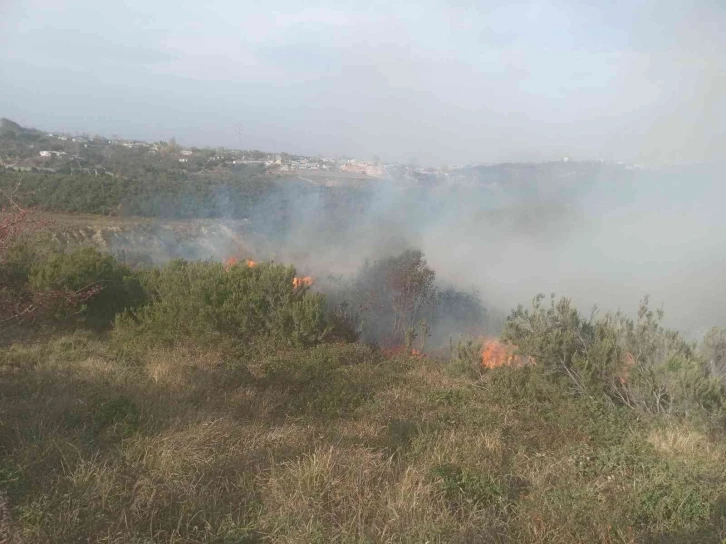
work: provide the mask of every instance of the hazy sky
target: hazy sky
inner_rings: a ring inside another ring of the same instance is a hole
[[[721,0],[586,0],[450,2],[239,1],[135,0],[104,2],[85,0],[0,0],[0,115],[31,126],[150,139],[176,137],[182,144],[245,147],[316,154],[343,154],[427,163],[549,159],[562,157],[657,162],[684,162],[718,158],[726,148],[726,3]]]

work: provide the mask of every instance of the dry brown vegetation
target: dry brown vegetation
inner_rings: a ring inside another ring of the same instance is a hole
[[[477,378],[454,374],[449,364],[428,358],[387,357],[363,345],[330,345],[237,355],[211,349],[155,348],[129,357],[97,334],[79,333],[17,343],[3,352],[0,364],[0,484],[4,490],[2,526],[9,542],[220,542],[532,542],[719,542],[726,534],[723,505],[726,494],[726,444],[712,425],[681,419],[645,416],[598,401],[559,394],[534,368],[499,368]]]

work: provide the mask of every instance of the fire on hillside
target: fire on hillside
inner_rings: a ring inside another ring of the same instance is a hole
[[[297,277],[297,276],[292,279],[293,288],[308,287],[312,286],[315,282],[315,278],[311,276],[305,276]],[[233,256],[226,259],[225,266],[226,270],[228,270],[235,265],[239,264],[239,260]],[[258,263],[256,261],[249,259],[244,261],[247,267],[251,268],[256,267]]]
[[[506,366],[520,367],[529,364],[535,364],[534,358],[520,356],[515,354],[516,346],[509,346],[496,339],[486,339],[483,344],[481,364],[482,368],[491,369]]]

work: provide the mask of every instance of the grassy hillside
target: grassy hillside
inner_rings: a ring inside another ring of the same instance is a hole
[[[19,542],[718,542],[725,536],[726,444],[721,431],[681,418],[644,415],[591,398],[568,396],[528,369],[499,368],[476,378],[456,374],[450,363],[423,357],[391,356],[358,344],[262,351],[240,358],[216,349],[156,348],[132,357],[94,333],[78,332],[20,343],[2,352],[1,364],[0,484],[5,491],[3,529]]]
[[[514,311],[506,322],[503,337],[518,346],[520,365],[483,365],[481,344],[473,340],[427,356],[415,351],[428,327],[389,331],[389,338],[406,344],[383,349],[357,341],[356,320],[295,279],[295,270],[281,265],[173,262],[160,269],[133,270],[88,247],[72,253],[48,253],[33,261],[22,244],[6,253],[0,271],[6,284],[1,302],[53,301],[39,308],[35,323],[19,321],[10,329],[4,317],[0,358],[0,541],[21,543],[70,542],[236,543],[241,542],[454,542],[549,543],[722,542],[726,535],[726,443],[722,378],[724,335],[714,330],[703,353],[659,325],[658,316],[644,306],[637,320],[614,316],[588,321],[564,301]],[[392,311],[398,324],[421,312],[420,296],[439,309],[460,298],[453,292],[439,299],[420,253],[405,254],[367,267],[377,292],[383,291],[375,312]],[[103,287],[69,305],[66,294],[82,292],[94,279]]]

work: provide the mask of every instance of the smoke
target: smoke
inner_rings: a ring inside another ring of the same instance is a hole
[[[248,216],[196,222],[196,227],[171,240],[166,226],[164,246],[172,257],[225,259],[231,256],[295,264],[301,274],[316,276],[319,289],[326,289],[326,278],[333,276],[353,277],[364,264],[393,256],[405,249],[420,249],[435,272],[440,289],[477,290],[491,317],[500,317],[540,293],[568,296],[587,314],[595,304],[602,311],[634,312],[645,294],[665,309],[666,323],[694,338],[710,327],[726,325],[726,252],[725,187],[719,164],[651,170],[597,163],[560,162],[535,165],[506,165],[470,168],[426,184],[401,179],[377,180],[360,187],[325,187],[295,180],[283,180],[252,208]]]
[[[591,164],[519,166],[492,168],[492,172],[471,172],[481,182],[472,187],[440,185],[410,188],[380,181],[357,196],[356,206],[344,206],[344,217],[337,216],[327,201],[330,195],[300,198],[280,241],[280,257],[295,255],[310,274],[351,274],[365,262],[388,256],[406,247],[422,249],[440,282],[463,289],[476,288],[490,307],[505,312],[541,292],[571,297],[582,310],[589,311],[595,304],[603,311],[635,311],[639,300],[647,294],[665,309],[667,323],[695,336],[709,326],[726,324],[726,289],[722,278],[726,277],[726,217],[723,213],[726,191],[718,164],[655,170],[641,170]],[[498,174],[502,180],[489,183],[492,174]]]

